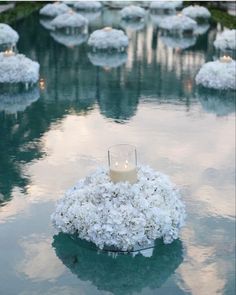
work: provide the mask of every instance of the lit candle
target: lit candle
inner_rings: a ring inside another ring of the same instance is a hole
[[[12,49],[8,49],[10,50],[6,50],[4,53],[4,56],[7,57],[14,56],[15,54],[15,53]]]
[[[181,17],[182,15],[182,13],[178,13],[177,16]]]
[[[220,62],[224,63],[228,63],[232,62],[232,58],[229,56],[225,56],[224,54],[224,56],[220,58]]]
[[[108,32],[112,30],[112,27],[105,27],[104,26],[103,31]]]
[[[126,181],[132,184],[136,183],[137,181],[137,175],[136,160],[137,162],[136,150],[133,146],[125,144],[119,144],[121,145],[116,145],[110,148],[108,152],[110,171],[110,177],[113,183],[124,182]]]
[[[45,88],[45,81],[42,77],[39,82],[39,86],[41,90],[44,90]]]

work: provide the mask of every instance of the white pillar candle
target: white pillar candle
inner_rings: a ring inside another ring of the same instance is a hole
[[[110,174],[111,180],[115,183],[128,181],[129,183],[133,184],[137,182],[137,171],[136,166],[133,165],[128,163],[128,161],[124,161],[126,162],[122,164],[116,163],[115,166],[110,168]]]

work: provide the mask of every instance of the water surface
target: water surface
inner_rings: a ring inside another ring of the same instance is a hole
[[[69,47],[55,41],[48,31],[40,23],[36,13],[13,25],[20,35],[18,50],[41,64],[40,75],[46,83],[39,92],[33,89],[28,99],[23,98],[25,93],[18,93],[14,103],[0,101],[0,262],[0,293],[5,295],[64,294],[84,294],[88,295],[107,294],[201,294],[233,294],[235,288],[235,97],[231,94],[226,95],[199,89],[193,79],[203,63],[216,57],[212,43],[220,26],[210,28],[208,32],[200,36],[186,49],[168,47],[174,40],[165,40],[150,19],[136,32],[132,26],[127,29],[130,42],[127,54],[115,59],[119,67],[97,66],[99,58],[89,53],[86,43]],[[85,176],[99,165],[107,165],[107,147],[123,141],[137,146],[139,163],[147,164],[168,175],[181,188],[188,216],[179,241],[165,247],[159,240],[151,258],[122,256],[115,259],[103,253],[99,254],[85,244],[76,243],[64,235],[56,234],[50,223],[50,216],[59,197],[80,178]],[[119,18],[116,11],[105,10],[102,14],[95,16],[90,25],[89,31],[106,26],[120,27]]]

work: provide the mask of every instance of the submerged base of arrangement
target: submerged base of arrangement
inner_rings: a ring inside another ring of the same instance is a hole
[[[132,251],[150,246],[151,247],[157,238],[163,238],[163,242],[167,244],[178,238],[180,228],[183,226],[185,217],[185,207],[181,200],[179,191],[172,184],[167,176],[155,171],[148,167],[142,166],[138,168],[138,182],[132,185],[127,182],[124,182],[115,184],[111,182],[108,169],[100,168],[88,177],[79,181],[74,187],[67,191],[65,195],[58,203],[55,211],[51,216],[54,226],[61,232],[72,234],[77,234],[79,238],[92,242],[101,249],[113,248],[122,251]]]

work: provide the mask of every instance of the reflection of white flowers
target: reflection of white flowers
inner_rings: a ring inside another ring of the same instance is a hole
[[[164,44],[168,47],[172,48],[176,48],[185,49],[195,45],[197,40],[196,36],[192,36],[187,38],[188,37],[170,36],[161,36],[160,39],[163,43]]]
[[[167,176],[155,171],[148,167],[142,167],[138,169],[138,177],[139,181],[135,184],[131,185],[127,182],[115,184],[111,182],[106,169],[99,169],[92,175],[78,182],[76,186],[69,190],[62,199],[58,202],[55,213],[52,216],[52,221],[56,228],[62,232],[72,234],[77,233],[80,238],[94,243],[100,248],[109,247],[113,246],[121,250],[131,250],[138,245],[141,247],[151,245],[155,239],[163,237],[164,243],[169,243],[178,238],[179,230],[183,225],[185,216],[185,209],[180,197],[178,190],[171,184]]]
[[[40,14],[43,15],[50,17],[55,17],[66,12],[70,9],[66,4],[62,3],[60,3],[56,2],[52,4],[48,4],[44,6],[44,7],[40,9]]]
[[[126,52],[113,52],[109,53],[103,52],[89,52],[88,55],[89,60],[90,60],[93,65],[98,66],[110,68],[115,68],[120,66],[125,63],[127,59],[127,55]]]
[[[50,34],[53,39],[58,43],[62,44],[68,47],[78,46],[79,45],[83,43],[87,40],[88,35],[86,33],[72,34],[66,34],[62,32],[58,31],[54,32],[51,32]]]
[[[6,24],[0,23],[0,44],[13,44],[13,45],[17,43],[19,38],[19,37],[18,33],[14,30],[8,25]]]
[[[214,42],[214,46],[218,49],[223,50],[236,50],[236,30],[226,30],[219,34]]]
[[[4,53],[0,53],[0,83],[35,83],[38,81],[39,77],[39,64],[26,57],[22,54],[18,54],[11,56],[4,56]]]
[[[208,9],[202,6],[194,5],[195,6],[191,5],[182,10],[183,15],[187,16],[194,19],[201,18],[207,19],[211,17],[211,14]]]
[[[104,28],[104,29],[94,31],[90,36],[89,40],[88,41],[88,45],[96,49],[103,50],[118,50],[123,51],[128,45],[128,38],[124,33],[122,30],[112,29],[108,29]]]
[[[23,91],[19,92],[18,91],[15,93],[11,91],[3,92],[5,93],[0,93],[0,111],[4,111],[9,114],[12,114],[23,111],[35,101],[39,99],[40,95],[39,89],[36,87],[32,88],[27,91]]]
[[[125,19],[141,19],[145,17],[146,11],[142,8],[138,6],[133,5],[129,5],[131,6],[124,7],[120,12],[122,18]]]
[[[236,62],[234,61],[233,61],[226,63],[218,61],[210,62],[209,62],[203,65],[200,70],[196,77],[196,83],[208,88],[219,89],[236,89],[235,81],[236,69]]]

